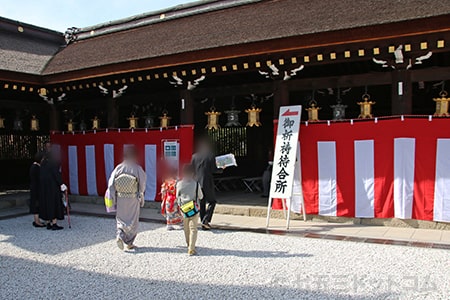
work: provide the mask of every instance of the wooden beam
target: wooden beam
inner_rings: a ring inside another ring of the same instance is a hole
[[[413,70],[411,72],[411,78],[412,82],[427,81],[433,81],[450,80],[450,67],[430,67],[432,68]]]
[[[43,110],[47,108],[48,104],[47,105],[44,101],[40,101],[43,103],[24,101],[18,100],[4,99],[0,99],[0,104],[2,108],[22,109],[39,110]]]
[[[288,89],[291,91],[306,90],[321,89],[341,87],[353,87],[369,85],[384,85],[391,84],[392,81],[391,76],[391,72],[373,72],[375,73],[358,74],[338,76],[315,78],[296,79],[287,82]]]
[[[180,116],[181,124],[184,125],[191,125],[195,123],[194,120],[194,107],[193,98],[190,90],[181,90],[180,93],[180,99],[181,103]]]
[[[274,89],[274,85],[273,82],[268,82],[264,83],[247,84],[234,86],[226,86],[207,88],[198,88],[193,91],[192,94],[195,98],[219,97],[221,96],[225,97],[239,95],[248,95],[253,93],[258,94],[273,93]]]
[[[29,74],[17,72],[4,70],[0,70],[0,81],[11,82],[19,83],[36,86],[45,84],[43,83],[43,79],[44,78],[39,75],[33,74]]]
[[[412,114],[412,92],[411,71],[407,70],[397,70],[392,72],[392,77],[391,100],[391,111],[393,115],[408,114]]]
[[[107,118],[107,127],[110,128],[118,128],[119,126],[119,105],[117,104],[117,100],[109,96],[107,100],[106,98]]]
[[[286,106],[290,104],[289,92],[287,84],[286,85],[287,81],[283,81],[279,80],[281,81],[276,81],[274,85],[274,103],[273,101],[274,108],[273,106],[274,112],[274,119],[277,119],[278,117],[279,110],[281,106]]]

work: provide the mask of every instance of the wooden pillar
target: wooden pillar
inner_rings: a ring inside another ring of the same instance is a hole
[[[60,124],[60,115],[55,105],[50,105],[49,122],[49,127],[50,131],[58,131],[61,129]]]
[[[392,78],[392,94],[391,101],[392,115],[412,114],[412,89],[411,72],[408,70],[397,70],[393,71]]]
[[[180,93],[180,103],[181,101],[180,110],[180,117],[181,125],[193,125],[194,123],[194,103],[191,91],[187,90],[181,90]]]
[[[108,98],[107,101],[107,128],[118,128],[119,126],[119,116],[117,103],[115,99],[113,98]]]
[[[290,104],[289,94],[289,90],[287,86],[286,81],[282,81],[280,80],[274,82],[274,119],[277,119],[279,114],[279,109],[281,106],[285,106]]]

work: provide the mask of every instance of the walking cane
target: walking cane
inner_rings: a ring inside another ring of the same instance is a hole
[[[65,193],[66,203],[66,210],[68,219],[68,223],[70,229],[71,228],[70,213],[70,206],[69,201],[68,192],[66,189]]]

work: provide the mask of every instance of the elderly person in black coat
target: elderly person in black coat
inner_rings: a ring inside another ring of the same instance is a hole
[[[46,225],[42,224],[39,218],[39,201],[40,179],[40,168],[44,155],[42,152],[38,152],[34,157],[34,161],[30,168],[29,174],[30,180],[30,213],[34,215],[34,220],[32,224],[35,227],[46,227]]]
[[[47,225],[47,229],[52,230],[60,230],[64,228],[58,225],[57,224],[57,220],[64,220],[64,205],[62,201],[62,192],[66,190],[67,186],[63,182],[61,174],[59,169],[60,169],[59,159],[50,153],[46,153],[45,157],[41,165],[40,173],[39,208],[39,215],[41,219],[48,221]]]
[[[197,145],[197,151],[192,158],[191,163],[195,171],[195,180],[201,185],[204,197],[200,202],[200,219],[202,224],[202,228],[206,230],[211,228],[210,225],[214,211],[217,202],[216,199],[213,174],[222,171],[222,169],[217,168],[213,151],[210,141],[206,138],[202,138]],[[208,207],[205,206],[208,202]]]

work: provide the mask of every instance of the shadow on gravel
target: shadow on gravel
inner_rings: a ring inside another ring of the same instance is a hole
[[[32,223],[31,216],[12,219],[0,221],[0,233],[8,237],[0,242],[0,247],[2,243],[9,243],[20,248],[31,252],[52,255],[56,255],[72,251],[77,249],[89,247],[93,245],[107,242],[111,242],[115,239],[116,231],[116,223],[115,219],[111,219],[76,216],[72,216],[71,220],[72,228],[68,228],[67,220],[57,222],[65,229],[58,231],[47,230],[46,228],[36,228],[32,227]],[[150,231],[155,230],[161,227],[152,223],[141,223],[139,232]]]
[[[397,299],[398,295],[395,291],[387,292],[381,288],[382,292],[372,291],[370,297],[355,295],[351,286],[346,290],[337,291],[330,287],[305,289],[293,283],[264,282],[259,285],[253,285],[209,284],[198,283],[194,280],[183,278],[179,281],[171,280],[162,280],[146,278],[132,278],[125,276],[111,275],[61,266],[5,256],[0,256],[0,265],[2,269],[10,271],[0,273],[0,281],[2,285],[0,292],[0,299],[36,299],[40,298],[51,299],[282,299],[332,299],[336,300],[353,299],[359,300],[374,299]]]
[[[249,251],[237,250],[223,249],[219,249],[200,247],[196,248],[199,256],[231,256],[247,258],[290,258],[295,257],[302,258],[307,257],[311,257],[314,255],[304,253],[296,254],[283,251],[261,251],[255,250]],[[128,252],[132,254],[155,253],[183,253],[183,254],[187,252],[187,248],[183,247],[170,248],[162,247],[140,247],[134,252]]]

